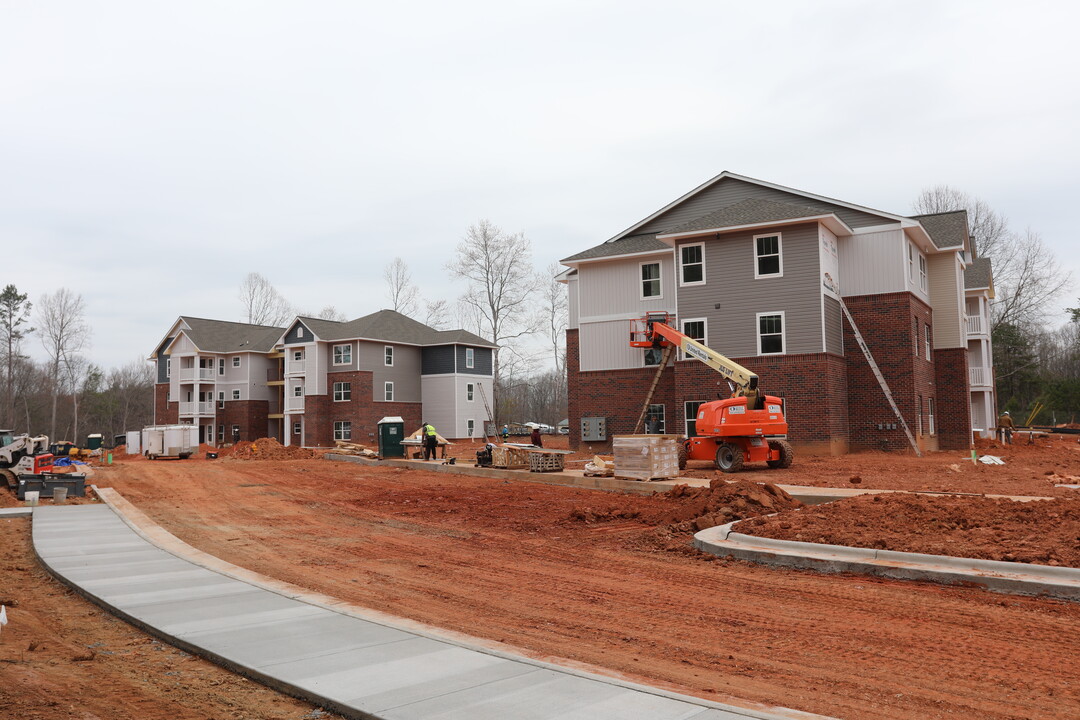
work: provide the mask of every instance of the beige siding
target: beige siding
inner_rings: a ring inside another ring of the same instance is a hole
[[[579,330],[579,345],[580,367],[581,371],[639,368],[644,366],[644,349],[629,346],[630,324],[628,320],[615,320],[616,321],[582,323]]]
[[[308,345],[305,349],[305,363],[306,395],[323,395],[327,393],[326,377],[325,373],[329,365],[329,346],[325,343],[319,343],[313,346]]]
[[[568,302],[568,329],[577,329],[579,324],[579,284],[578,275],[574,275],[569,280],[567,284]]]
[[[966,331],[963,325],[963,308],[964,298],[962,268],[958,253],[948,252],[929,256],[928,261],[930,300],[933,311],[933,342],[935,348],[951,348],[966,347]]]
[[[839,238],[840,291],[842,296],[855,296],[899,292],[910,289],[906,280],[906,262],[905,249],[907,241],[902,230],[898,226],[894,229]]]
[[[676,300],[672,253],[648,256],[593,263],[583,263],[579,268],[578,292],[579,308],[578,323],[587,322],[591,319],[609,319],[613,317],[642,317],[646,312],[661,310],[674,311]],[[661,298],[645,300],[641,298],[641,263],[661,262]]]

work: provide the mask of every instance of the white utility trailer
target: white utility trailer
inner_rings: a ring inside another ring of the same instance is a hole
[[[141,433],[141,442],[142,454],[149,459],[166,458],[173,458],[186,459],[196,452],[198,448],[198,426],[191,424],[176,424],[151,426],[144,428]]]

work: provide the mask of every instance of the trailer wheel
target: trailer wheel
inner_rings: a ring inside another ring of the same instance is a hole
[[[726,473],[733,473],[741,470],[744,462],[744,453],[742,448],[736,445],[729,443],[724,443],[719,446],[717,450],[715,462],[717,468]]]
[[[769,445],[770,449],[779,452],[780,457],[776,460],[767,460],[767,467],[785,469],[790,467],[793,461],[793,450],[788,442],[781,440],[770,440]]]

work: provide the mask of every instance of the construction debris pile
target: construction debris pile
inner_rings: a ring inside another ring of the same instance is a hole
[[[379,457],[376,451],[365,446],[345,441],[339,440],[335,442],[334,454],[338,454],[358,456],[374,459]]]
[[[678,532],[694,532],[745,518],[799,508],[803,504],[772,483],[760,484],[744,480],[729,482],[719,478],[711,481],[709,487],[695,488],[685,485],[678,485],[661,496],[671,500],[674,507],[656,519],[658,524],[668,524],[671,530]]]
[[[253,442],[242,441],[237,443],[231,448],[227,448],[221,451],[220,455],[239,460],[275,460],[312,459],[318,457],[314,451],[297,446],[283,446],[274,438],[261,438]]]
[[[993,560],[1080,568],[1080,498],[1057,498],[1037,501],[1021,502],[998,498],[888,493],[856,497],[768,517],[758,517],[735,525],[736,532],[777,539]]]
[[[612,477],[614,474],[615,465],[613,456],[606,456],[596,455],[589,461],[585,463],[584,470],[584,475],[591,477]]]

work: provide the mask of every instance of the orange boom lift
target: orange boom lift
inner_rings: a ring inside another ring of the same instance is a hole
[[[687,458],[714,461],[718,469],[728,473],[740,471],[745,462],[765,462],[770,468],[787,468],[792,464],[793,450],[786,440],[788,426],[784,416],[782,398],[765,394],[758,388],[758,376],[745,368],[672,327],[675,317],[667,313],[657,312],[631,322],[630,346],[646,348],[678,348],[685,357],[699,360],[719,372],[732,388],[732,397],[704,403],[699,408],[696,418],[697,435],[686,439]]]

